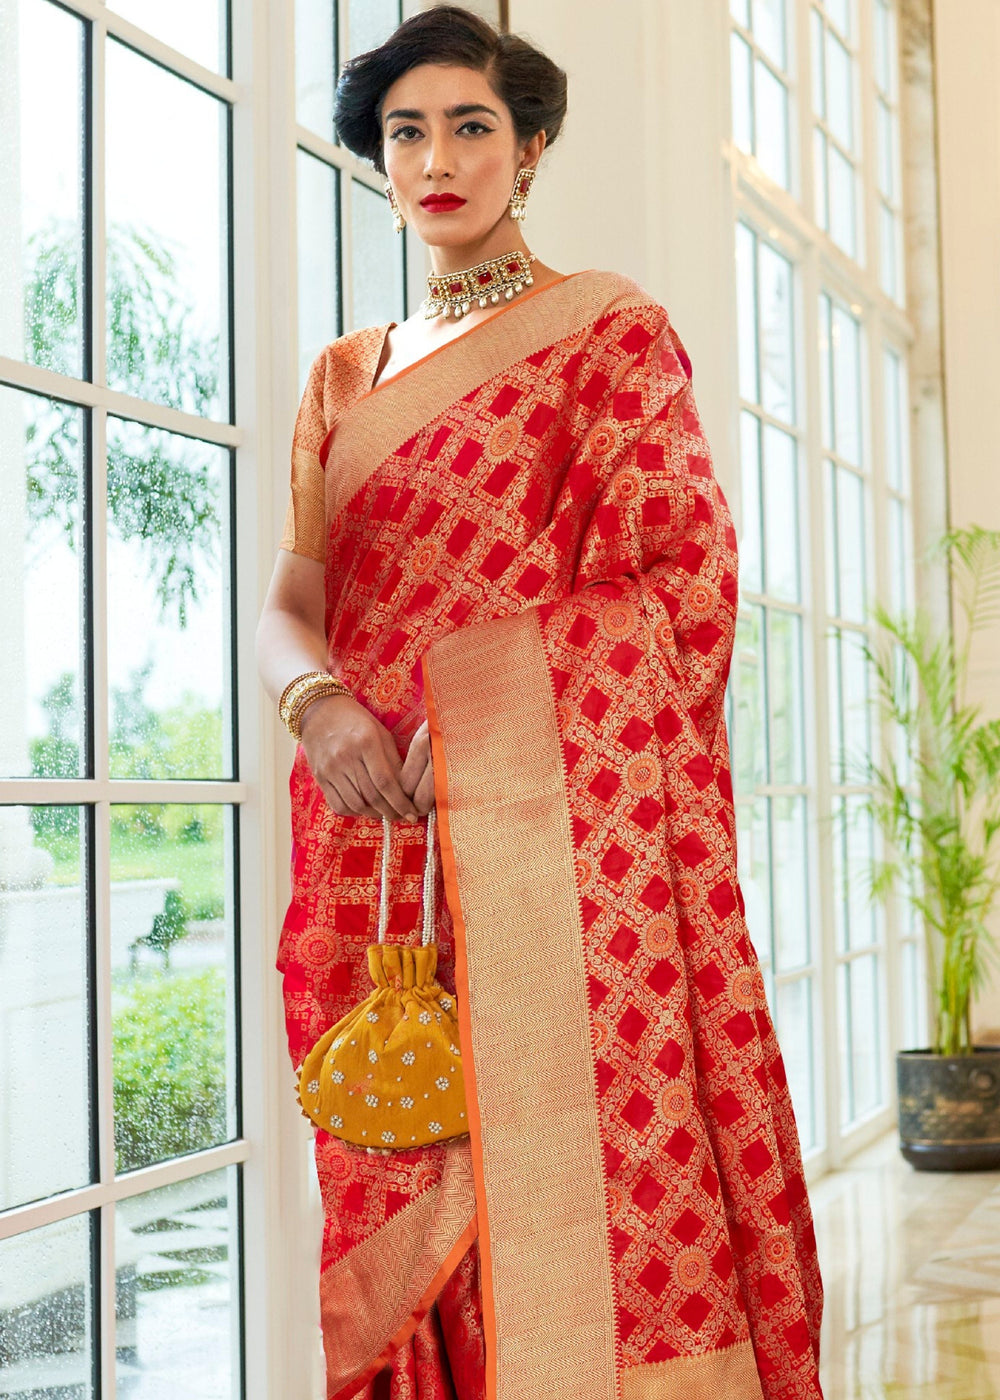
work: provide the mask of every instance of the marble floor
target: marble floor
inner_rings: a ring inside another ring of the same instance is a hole
[[[823,1381],[825,1400],[1000,1400],[1000,1172],[948,1174],[915,1172],[901,1159],[892,1135],[852,1159],[848,1167],[822,1178],[811,1189],[826,1296],[823,1336]]]

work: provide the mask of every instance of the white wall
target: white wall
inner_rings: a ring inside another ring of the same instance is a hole
[[[935,5],[934,40],[937,81],[944,359],[951,522],[956,525],[976,523],[998,530],[1000,524],[1000,195],[1000,0],[940,0]],[[1000,715],[1000,627],[982,635],[975,649],[972,694],[991,715]],[[976,1021],[980,1029],[1000,1029],[1000,976],[995,976],[991,988],[980,1000]],[[1000,917],[992,925],[1000,938]]]
[[[564,273],[592,267],[619,271],[636,279],[664,304],[693,362],[695,394],[722,487],[729,495],[737,479],[734,402],[737,392],[733,207],[722,147],[729,130],[728,20],[725,3],[709,0],[510,0],[510,29],[533,40],[568,72],[570,106],[564,131],[543,159],[529,202],[524,234],[540,259]]]

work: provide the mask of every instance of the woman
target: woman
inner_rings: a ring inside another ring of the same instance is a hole
[[[355,331],[330,344],[313,364],[295,427],[289,519],[260,627],[261,674],[302,738],[293,769],[293,895],[279,947],[292,1059],[298,1068],[317,1039],[369,993],[365,949],[375,938],[383,817],[391,823],[389,942],[413,941],[430,806],[440,821],[439,976],[459,1005],[470,1136],[376,1155],[318,1131],[315,1152],[326,1212],[321,1291],[329,1396],[595,1400],[816,1397],[821,1285],[791,1106],[738,889],[723,700],[737,603],[735,536],[692,399],[690,362],[662,307],[629,277],[593,270],[564,274],[529,258],[518,216],[543,148],[557,137],[565,108],[565,75],[540,53],[456,6],[438,6],[404,23],[381,48],[351,61],[338,84],[339,137],[386,174],[392,213],[431,248],[428,302],[409,320]]]

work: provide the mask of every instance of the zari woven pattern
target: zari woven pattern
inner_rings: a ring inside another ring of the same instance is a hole
[[[817,1400],[821,1285],[791,1102],[737,881],[732,794],[723,706],[738,601],[735,533],[694,405],[690,363],[665,311],[634,281],[590,271],[520,296],[507,309],[343,410],[331,430],[302,416],[302,438],[322,442],[329,665],[395,736],[401,755],[425,716],[430,718],[443,865],[436,935],[440,984],[458,994],[483,1292],[487,1393],[494,1400],[684,1400],[711,1392],[735,1400]],[[377,884],[378,822],[336,817],[325,804],[300,751],[293,772],[293,896],[280,941],[289,1039],[294,1063],[363,995]],[[385,1240],[396,1215],[441,1181],[443,1146],[375,1158],[319,1135],[317,1153],[326,1214],[323,1277]],[[399,930],[416,909],[422,851],[419,833],[403,832],[393,860]],[[575,1051],[565,1055],[540,1015],[555,985]],[[425,1310],[414,1309],[393,1336],[400,1367]],[[546,962],[545,899],[558,911],[558,957]],[[542,1112],[544,1159],[522,1150]],[[530,1352],[531,1318],[546,1336],[544,1366]],[[578,1268],[567,1277],[567,1242],[579,1228]],[[331,1370],[330,1400],[354,1394]],[[584,1367],[574,1354],[584,1336],[593,1348]],[[517,858],[490,870],[500,844]],[[489,953],[502,925],[503,954]],[[319,510],[301,499],[297,519]]]

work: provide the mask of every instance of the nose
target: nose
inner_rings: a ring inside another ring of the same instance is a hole
[[[439,135],[430,137],[426,148],[425,175],[428,180],[437,180],[451,178],[452,172],[451,168],[452,162],[449,155],[446,137]]]

